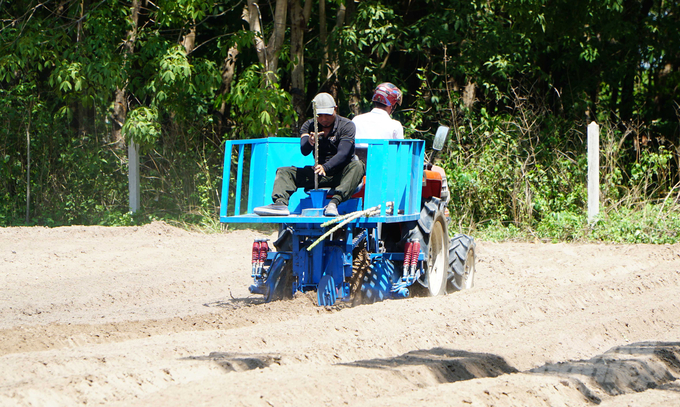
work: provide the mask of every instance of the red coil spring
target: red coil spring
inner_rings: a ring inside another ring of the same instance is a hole
[[[253,241],[252,252],[252,264],[254,265],[258,262],[260,254],[261,244],[261,243],[258,238],[258,240]]]
[[[406,275],[407,274],[411,263],[412,249],[412,243],[410,240],[406,242],[404,252],[404,258],[403,267],[404,275]]]
[[[414,239],[411,248],[412,253],[411,254],[410,259],[411,273],[414,274],[418,263],[419,254],[420,250],[420,243],[418,239]]]
[[[259,260],[261,265],[262,264],[266,261],[268,252],[270,249],[268,245],[267,241],[262,241],[260,245],[259,256]]]

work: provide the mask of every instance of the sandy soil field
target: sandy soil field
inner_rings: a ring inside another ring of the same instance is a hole
[[[475,288],[441,297],[392,300],[369,305],[316,307],[314,294],[266,304],[249,293],[251,240],[266,235],[249,229],[216,234],[192,233],[158,222],[142,227],[0,228],[0,406],[63,406],[86,405],[137,406],[573,406],[680,406],[680,246],[477,242],[477,272]]]

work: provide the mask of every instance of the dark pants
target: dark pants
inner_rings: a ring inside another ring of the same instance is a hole
[[[300,167],[292,167],[279,167],[277,171],[273,189],[272,198],[273,202],[282,201],[288,205],[289,198],[298,188],[302,187],[306,189],[314,189],[314,174],[312,166]],[[343,202],[350,198],[359,184],[360,184],[365,173],[365,166],[362,161],[351,161],[341,172],[331,175],[319,176],[318,185],[324,188],[328,187],[336,189],[333,197],[338,203]]]

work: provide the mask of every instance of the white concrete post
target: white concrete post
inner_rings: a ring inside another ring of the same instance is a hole
[[[599,213],[599,125],[593,121],[588,125],[587,132],[587,146],[588,168],[588,221],[590,224]]]
[[[138,147],[135,142],[130,141],[128,145],[128,162],[129,196],[129,204],[130,212],[135,213],[140,207],[140,187],[139,164],[139,152]]]

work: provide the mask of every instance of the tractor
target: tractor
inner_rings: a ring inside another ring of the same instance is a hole
[[[295,192],[289,200],[290,216],[259,216],[253,212],[254,208],[269,203],[277,167],[292,165],[297,166],[311,165],[310,158],[300,154],[298,138],[269,137],[264,139],[232,140],[226,141],[220,219],[224,223],[277,224],[279,229],[278,238],[271,242],[266,239],[255,239],[252,248],[252,278],[251,293],[263,295],[265,302],[289,298],[300,292],[316,291],[319,306],[331,306],[340,301],[356,304],[371,303],[390,298],[405,298],[415,295],[436,296],[473,287],[474,282],[475,260],[474,238],[459,233],[449,240],[448,229],[449,219],[446,207],[449,197],[445,174],[433,166],[436,155],[444,147],[449,127],[440,126],[435,135],[431,154],[426,158],[424,141],[412,139],[386,140],[356,140],[367,147],[365,179],[350,199],[338,205],[339,217],[323,217],[323,210],[333,192],[322,189]]]

